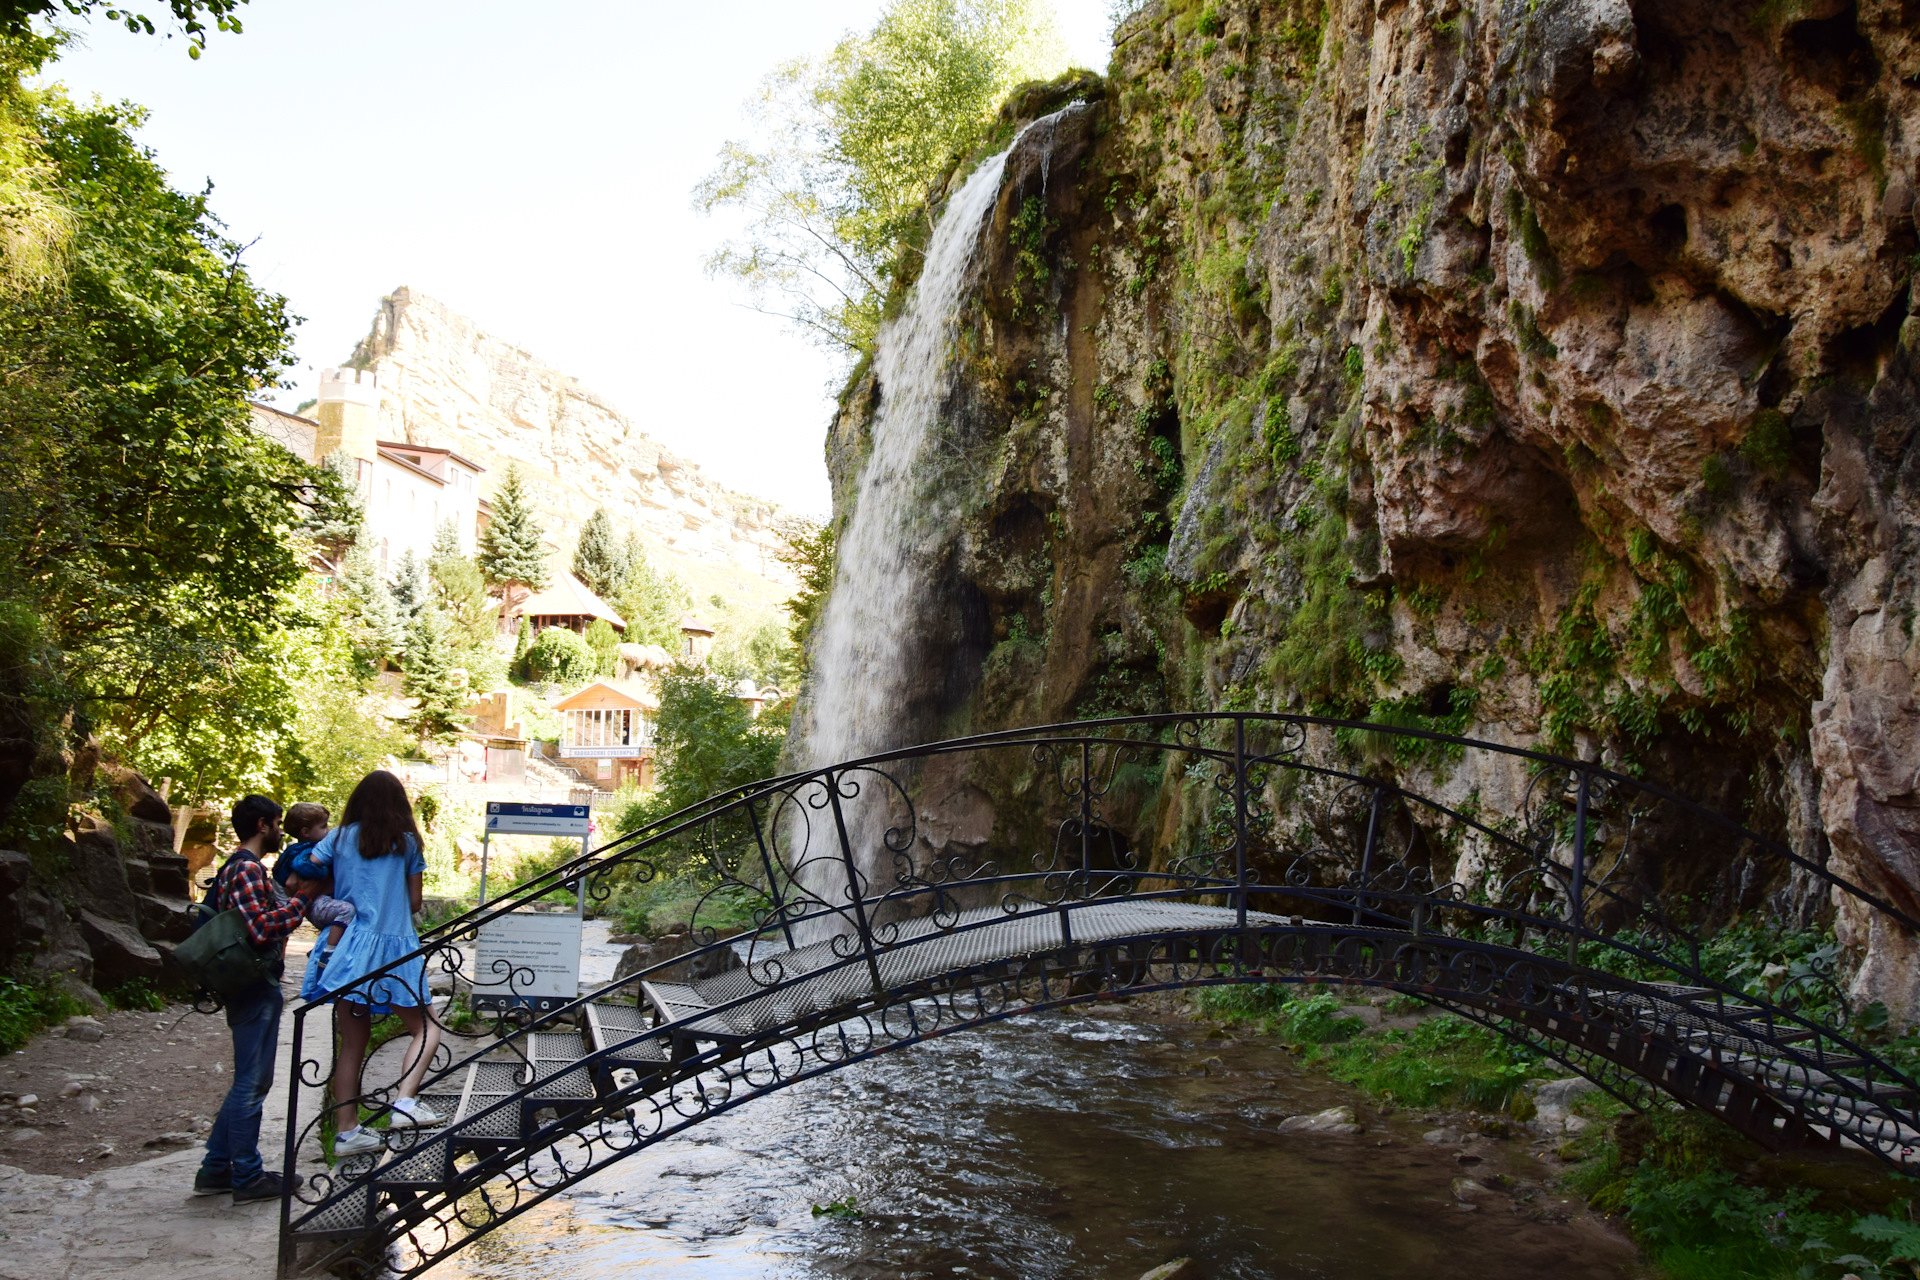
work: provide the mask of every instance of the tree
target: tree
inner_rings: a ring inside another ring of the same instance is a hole
[[[493,515],[491,523],[481,535],[477,563],[488,584],[503,589],[503,616],[512,616],[515,589],[524,589],[529,594],[546,589],[550,579],[542,536],[532,504],[516,464],[509,464],[501,486],[492,499]]]
[[[419,558],[412,549],[408,547],[396,566],[390,586],[393,601],[404,625],[410,626],[420,613],[432,603],[433,583],[429,576],[427,563]]]
[[[182,743],[216,743],[220,726],[282,744],[295,708],[275,693],[262,659],[300,630],[276,615],[276,605],[304,576],[310,544],[295,534],[326,482],[317,470],[253,432],[246,399],[278,381],[289,360],[292,327],[283,299],[256,286],[208,208],[206,194],[182,194],[132,133],[143,117],[135,107],[74,103],[58,87],[24,89],[57,39],[0,39],[0,253],[0,476],[0,598],[60,678],[55,702],[24,684],[0,687],[0,722],[28,718],[36,728],[0,741],[0,773],[38,780],[82,734],[95,727],[113,750],[153,773],[156,759],[181,760]],[[182,798],[202,799],[191,779],[178,773]],[[31,15],[17,6],[3,17],[22,24]]]
[[[523,616],[519,623],[511,667],[516,674],[525,676],[525,660],[533,641],[530,618]]]
[[[434,587],[435,600],[447,616],[452,641],[465,661],[469,654],[479,651],[493,652],[498,629],[498,610],[488,596],[483,575],[473,560],[460,552],[453,522],[449,518],[439,529],[427,567]],[[468,660],[469,669],[477,674],[472,661]]]
[[[618,669],[620,636],[605,619],[596,618],[587,628],[584,637],[585,642],[594,655],[597,676],[608,677],[615,675]]]
[[[529,648],[525,657],[525,665],[530,679],[567,685],[583,684],[595,678],[597,661],[595,654],[582,637],[568,629],[555,627],[542,631]]]
[[[377,668],[403,654],[407,642],[406,623],[388,587],[363,546],[355,545],[347,556],[342,577],[344,592],[351,604],[355,621],[355,646],[365,661]]]
[[[779,560],[793,570],[800,586],[785,604],[790,617],[789,632],[796,652],[794,657],[801,671],[805,671],[808,640],[824,609],[835,576],[837,535],[832,525],[821,525],[799,518],[784,521],[776,530],[782,540],[783,548],[778,554]]]
[[[671,572],[657,571],[636,544],[630,557],[626,577],[613,604],[627,622],[626,638],[633,643],[654,644],[676,652],[680,642],[679,620],[692,603],[691,593]]]
[[[322,460],[315,483],[309,511],[300,530],[315,542],[320,567],[329,575],[337,577],[342,570],[347,553],[363,534],[366,518],[364,498],[360,495],[356,460],[343,449],[337,449]]]
[[[625,553],[616,539],[612,519],[605,507],[597,508],[582,527],[572,565],[573,575],[603,599],[610,599],[620,587],[625,576],[627,566]]]
[[[446,618],[430,603],[420,611],[409,628],[403,694],[418,701],[406,722],[423,743],[430,741],[445,743],[455,741],[471,719],[464,712],[470,701],[464,672],[457,667],[448,639]]]
[[[95,10],[107,5],[106,16],[121,23],[133,33],[156,34],[156,24],[143,14],[130,11],[118,0],[0,0],[0,38],[18,39],[32,36],[34,19],[52,23],[62,16],[87,17]],[[188,56],[196,59],[201,56],[206,41],[206,27],[201,16],[214,18],[216,29],[239,34],[243,27],[235,11],[247,0],[165,0],[179,29],[188,37]]]
[[[1022,81],[1049,76],[1064,68],[1064,50],[1043,0],[892,0],[869,35],[846,38],[821,60],[796,60],[775,68],[748,109],[761,130],[755,143],[731,141],[722,148],[720,166],[695,189],[696,208],[741,210],[750,218],[744,240],[727,244],[708,258],[708,272],[742,282],[757,308],[783,315],[819,341],[854,355],[871,346],[903,242],[908,244],[935,182],[977,142],[1007,93]]]

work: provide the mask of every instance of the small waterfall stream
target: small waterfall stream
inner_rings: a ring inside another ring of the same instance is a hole
[[[900,746],[913,643],[937,564],[954,529],[953,495],[923,464],[938,435],[943,404],[951,389],[950,361],[963,294],[971,280],[984,221],[996,201],[1010,148],[983,162],[952,198],[933,231],[922,273],[905,311],[882,329],[873,363],[882,398],[872,425],[871,451],[857,483],[853,514],[839,542],[836,581],[820,624],[803,724],[802,759],[811,765],[826,764]]]

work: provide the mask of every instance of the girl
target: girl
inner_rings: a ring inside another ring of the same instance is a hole
[[[340,824],[308,854],[312,862],[332,872],[335,895],[352,903],[355,913],[319,978],[317,999],[336,999],[335,1023],[340,1046],[333,1082],[336,1112],[335,1158],[380,1148],[383,1140],[358,1124],[358,1101],[374,1006],[392,1007],[411,1037],[389,1120],[390,1127],[428,1127],[446,1120],[418,1099],[418,1092],[439,1043],[440,1029],[432,1014],[424,961],[417,957],[369,981],[366,977],[418,949],[419,941],[411,916],[421,908],[425,865],[421,839],[409,799],[397,776],[376,770],[362,779],[348,799]]]

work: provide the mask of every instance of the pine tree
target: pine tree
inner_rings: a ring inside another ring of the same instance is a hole
[[[463,556],[457,527],[453,517],[449,517],[440,523],[436,529],[434,541],[429,556],[429,565],[444,558]]]
[[[451,742],[457,739],[470,719],[465,713],[469,700],[465,673],[457,666],[444,615],[430,602],[415,618],[408,635],[403,694],[418,701],[415,710],[408,715],[406,722],[422,741]]]
[[[644,553],[637,546],[614,604],[627,623],[626,639],[635,643],[652,643],[676,652],[680,644],[679,619],[692,603],[691,594],[673,574],[655,570]]]
[[[403,623],[409,626],[432,601],[432,585],[428,575],[428,566],[410,547],[402,556],[396,567],[391,585],[391,594]]]
[[[619,588],[625,575],[626,553],[616,539],[612,518],[605,508],[597,508],[582,527],[572,565],[573,575],[603,599],[610,599]]]
[[[361,536],[365,523],[365,503],[359,491],[356,460],[342,449],[337,449],[322,460],[311,494],[309,511],[300,530],[314,541],[320,566],[330,576],[339,577],[347,554]]]
[[[523,588],[530,594],[544,589],[550,583],[546,554],[534,510],[516,465],[510,463],[500,488],[492,498],[493,519],[480,538],[479,553],[476,560],[488,584],[502,588],[505,616],[513,616],[516,590]]]
[[[407,643],[403,621],[387,586],[363,545],[355,544],[346,556],[341,581],[347,597],[351,600],[358,623],[355,645],[363,657],[377,667],[402,653]]]
[[[497,608],[488,597],[484,578],[474,561],[460,552],[452,520],[442,523],[436,536],[433,553],[427,565],[434,588],[435,599],[447,616],[453,643],[465,659],[468,650],[489,647],[498,630]]]
[[[621,639],[608,621],[597,617],[587,628],[583,637],[595,656],[596,672],[600,677],[612,677],[618,673],[618,647]]]

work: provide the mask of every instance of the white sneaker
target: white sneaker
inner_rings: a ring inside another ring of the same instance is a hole
[[[348,1133],[336,1135],[333,1148],[334,1157],[338,1159],[383,1149],[385,1144],[382,1138],[369,1128],[363,1125]]]
[[[389,1117],[389,1128],[427,1128],[436,1127],[445,1123],[446,1118],[422,1101],[414,1100],[409,1106],[397,1100]]]

